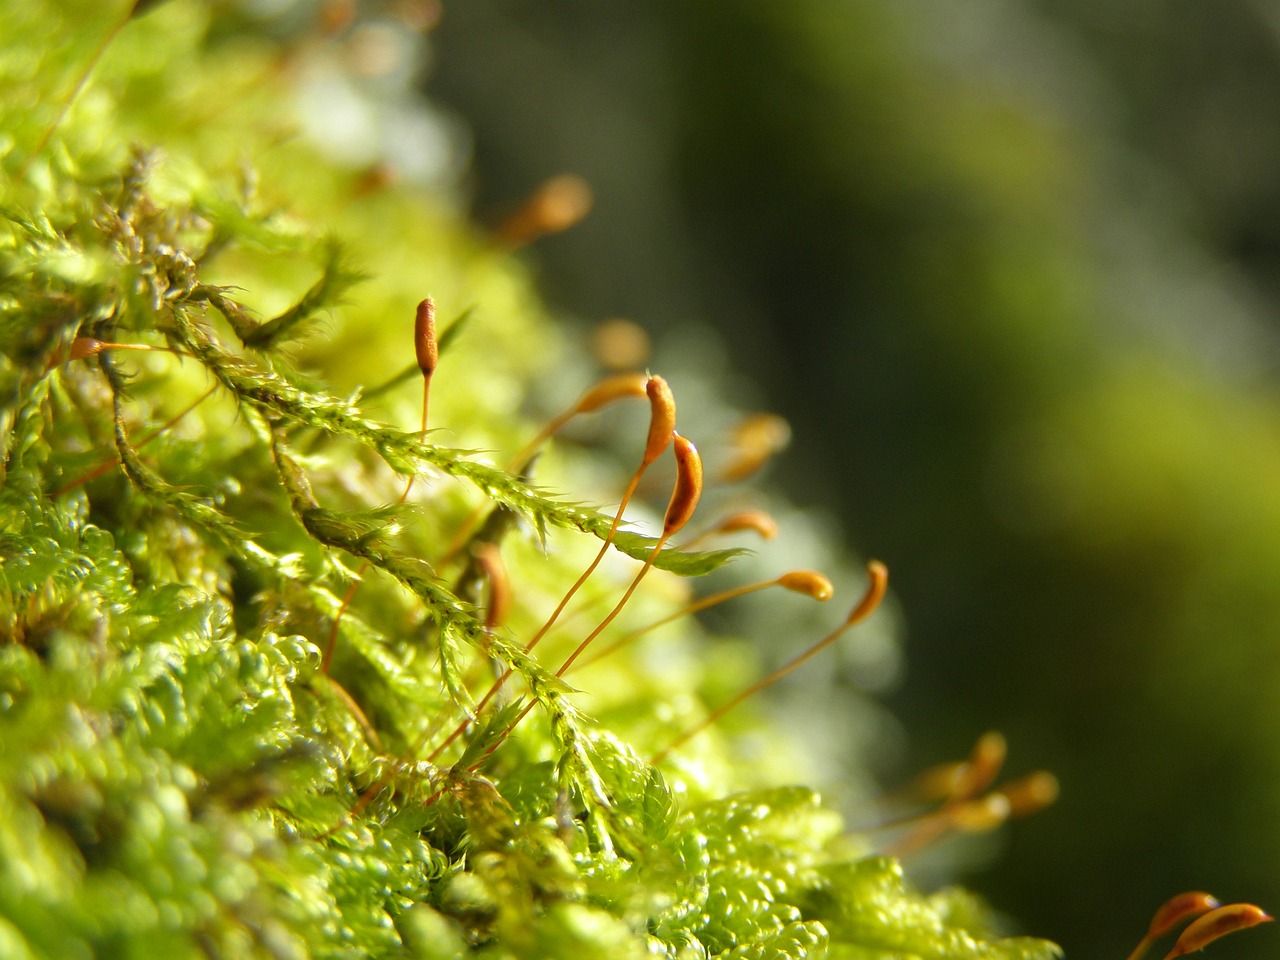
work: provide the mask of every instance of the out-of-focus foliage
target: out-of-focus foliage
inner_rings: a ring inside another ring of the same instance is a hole
[[[549,281],[580,310],[630,314],[662,330],[693,316],[710,318],[795,424],[791,479],[839,510],[861,541],[889,559],[911,616],[911,671],[898,702],[923,757],[952,754],[978,729],[994,724],[1063,778],[1063,801],[1050,817],[1027,825],[983,885],[1000,905],[1087,957],[1122,952],[1134,917],[1160,901],[1171,879],[1272,903],[1280,900],[1277,626],[1280,622],[1280,411],[1277,407],[1277,103],[1280,50],[1274,5],[1256,2],[792,2],[670,0],[600,14],[591,3],[470,3],[442,24],[437,88],[475,119],[482,203],[513,194],[552,170],[575,169],[598,186],[597,217],[546,254]],[[539,93],[507,98],[513,76],[525,76]],[[512,156],[505,135],[536,146]]]
[[[643,760],[705,714],[700,695],[724,681],[692,655],[707,638],[687,625],[682,667],[666,670],[634,649],[582,675],[581,686],[606,693],[607,728],[580,710],[581,697],[515,639],[530,635],[609,526],[609,519],[439,440],[507,451],[530,432],[517,408],[534,381],[578,369],[563,353],[550,369],[555,334],[519,268],[423,191],[333,164],[293,128],[296,104],[320,88],[337,118],[341,88],[327,85],[325,41],[306,29],[274,43],[235,16],[195,2],[144,4],[36,0],[0,7],[2,230],[0,234],[0,409],[6,446],[0,498],[0,952],[5,958],[156,957],[667,957],[1048,960],[1057,950],[1044,940],[996,937],[993,919],[963,893],[915,894],[892,859],[873,855],[809,789],[762,786],[782,765],[769,728],[746,721],[698,737],[661,771]],[[480,597],[455,584],[446,543],[478,504],[508,510],[518,521],[503,543],[515,603],[509,624],[489,630]],[[417,414],[406,318],[424,292],[436,295],[445,332],[428,436],[389,425]],[[477,720],[448,752],[421,754],[467,716],[492,660],[511,667],[536,712],[506,739],[519,700]],[[571,490],[609,467],[606,454],[556,457],[538,476]],[[678,607],[678,581],[657,573],[620,629]],[[637,565],[618,555],[585,594],[590,615],[608,609]],[[734,559],[733,551],[658,556],[656,567],[698,575]],[[549,638],[542,655],[567,652],[578,628]],[[407,476],[419,477],[414,497],[395,499]],[[732,763],[754,739],[754,765]]]

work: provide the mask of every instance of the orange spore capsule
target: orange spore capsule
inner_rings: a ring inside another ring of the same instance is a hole
[[[642,459],[642,466],[646,467],[658,459],[671,443],[676,425],[676,407],[674,397],[667,382],[661,376],[653,375],[646,382],[645,389],[651,405],[651,419],[644,453]]]
[[[869,617],[879,606],[887,592],[888,578],[888,571],[884,564],[877,560],[871,560],[865,565],[869,578],[869,584],[862,598],[851,611],[845,622],[844,627],[853,626]]]
[[[1199,951],[1222,936],[1263,923],[1273,921],[1272,917],[1253,904],[1238,903],[1219,907],[1193,921],[1182,933],[1164,960],[1171,960],[1179,956]]]
[[[790,427],[785,418],[773,413],[757,413],[747,417],[734,428],[732,437],[733,459],[721,472],[721,479],[727,482],[738,482],[746,479],[758,472],[770,458],[784,449],[790,441],[791,433]]]
[[[913,795],[932,801],[947,799],[957,794],[959,785],[968,768],[966,763],[959,761],[952,761],[933,766],[920,773],[910,789]]]
[[[1009,816],[1020,818],[1035,814],[1055,803],[1060,791],[1060,785],[1056,776],[1047,771],[1036,771],[1000,787],[997,792],[1009,800]]]
[[[1220,906],[1219,901],[1209,893],[1201,891],[1189,891],[1174,896],[1159,907],[1153,916],[1148,929],[1147,938],[1153,940],[1165,935],[1183,922],[1206,913]]]
[[[414,339],[417,363],[424,377],[429,377],[433,374],[438,362],[438,344],[436,335],[434,302],[429,296],[419,303],[416,310]]]
[[[962,801],[973,798],[989,787],[995,780],[1003,766],[1007,753],[1007,742],[1004,736],[997,731],[989,731],[981,736],[975,744],[955,784],[955,791],[951,799],[957,801]]]
[[[778,578],[777,583],[785,589],[795,592],[804,594],[818,601],[827,601],[834,595],[834,588],[830,580],[823,575],[814,571],[804,570],[796,570],[787,573]]]
[[[91,337],[80,337],[73,340],[65,362],[68,362],[94,356],[107,350],[127,350],[147,352],[169,352],[162,348],[144,344],[137,344],[106,342]]]
[[[624,370],[642,366],[649,360],[651,353],[651,340],[644,328],[629,320],[620,317],[603,321],[596,326],[591,336],[591,352],[604,367],[615,370]]]
[[[673,432],[677,470],[677,480],[664,518],[663,535],[664,540],[683,528],[692,516],[700,499],[703,485],[703,469],[700,456],[694,444],[686,438]]]
[[[81,337],[73,340],[68,356],[68,360],[73,361],[95,355],[107,348],[107,343],[93,338]]]
[[[1011,806],[1009,800],[1003,794],[996,792],[958,805],[950,809],[947,815],[951,826],[965,833],[984,833],[992,831],[1007,821],[1011,814]]]
[[[544,181],[528,198],[523,205],[497,229],[498,240],[510,246],[519,247],[545,235],[558,233],[568,229],[580,221],[589,213],[594,199],[590,185],[582,177],[571,174],[562,174]]]

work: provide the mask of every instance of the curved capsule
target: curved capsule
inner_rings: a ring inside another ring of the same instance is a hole
[[[1216,908],[1193,921],[1183,932],[1164,960],[1171,960],[1182,955],[1199,951],[1219,937],[1275,919],[1253,904],[1237,903]]]
[[[700,456],[694,444],[686,438],[673,432],[677,470],[677,478],[664,520],[663,539],[670,537],[684,526],[692,516],[700,499],[703,485],[703,469]]]
[[[648,377],[645,388],[651,404],[651,418],[642,465],[647,466],[657,460],[671,443],[676,425],[676,407],[673,395],[668,384],[662,377],[656,375]]]

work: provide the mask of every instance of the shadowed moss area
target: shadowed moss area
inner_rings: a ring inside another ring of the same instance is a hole
[[[574,620],[531,655],[523,645],[609,532],[613,513],[584,506],[616,464],[609,446],[548,451],[534,481],[499,464],[537,429],[524,401],[548,377],[588,384],[591,374],[546,316],[521,265],[457,218],[449,196],[336,162],[299,130],[298,109],[326,68],[324,37],[295,24],[276,41],[233,9],[183,2],[131,5],[33,1],[1,10],[0,410],[5,439],[0,515],[0,949],[4,958],[157,957],[643,957],[1051,958],[1056,948],[1040,940],[998,937],[982,906],[960,891],[921,896],[904,886],[898,864],[846,830],[812,789],[768,783],[787,771],[775,732],[750,712],[686,743],[660,769],[642,759],[657,753],[729,695],[697,655],[714,640],[688,621],[675,634],[685,652],[676,668],[631,649],[565,682],[552,669],[615,603],[655,540],[629,531],[586,589]],[[630,631],[683,605],[682,580],[725,567],[739,550],[664,551],[616,627]],[[481,526],[480,538],[502,549],[513,605],[505,623],[490,622],[493,589],[448,542],[478,508],[509,519]],[[429,293],[438,305],[442,344],[425,437],[411,338],[414,305]],[[513,670],[509,698],[465,724],[496,668]],[[754,737],[758,762],[743,765],[740,750]]]

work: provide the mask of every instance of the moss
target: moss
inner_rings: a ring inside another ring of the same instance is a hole
[[[697,670],[657,673],[623,656],[589,682],[609,684],[614,731],[592,720],[549,666],[577,637],[550,637],[544,661],[522,646],[612,521],[542,486],[573,487],[593,466],[552,456],[535,483],[443,441],[509,451],[532,431],[516,408],[538,380],[574,370],[519,263],[471,231],[440,198],[414,186],[375,184],[329,160],[281,121],[310,65],[305,42],[273,43],[233,18],[181,0],[141,11],[38,0],[0,10],[4,224],[0,239],[0,402],[6,439],[0,518],[0,954],[6,957],[623,957],[1051,957],[1045,941],[997,938],[971,902],[909,891],[894,860],[874,857],[807,788],[755,788],[733,767],[731,733],[704,735],[662,771],[643,760],[700,716]],[[481,597],[458,588],[445,543],[477,506],[505,511],[503,543],[516,603],[508,625],[489,630]],[[406,430],[418,407],[409,333],[413,303],[432,292],[446,327],[469,317],[444,343],[429,435]],[[523,698],[484,714],[444,753],[423,755],[468,714],[491,658],[515,671]],[[703,575],[733,560],[736,551],[662,552],[656,565],[669,573],[640,600],[663,614],[679,605],[671,577]],[[654,540],[628,533],[585,602],[603,614]],[[77,358],[87,340],[154,347],[145,353],[112,347]],[[510,733],[520,703],[538,708]],[[406,477],[418,477],[412,497],[396,499]]]

